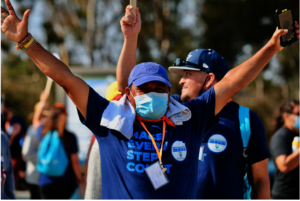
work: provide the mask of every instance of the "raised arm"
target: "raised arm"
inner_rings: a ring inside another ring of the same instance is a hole
[[[44,109],[49,97],[49,93],[45,91],[43,91],[40,96],[40,100],[35,111],[34,110],[34,114],[32,122],[34,129],[37,130],[37,128],[41,125],[42,113]]]
[[[83,116],[86,117],[86,113],[87,103],[89,91],[89,87],[83,80],[72,74],[72,73],[66,65],[50,53],[43,48],[39,43],[35,43],[34,45],[25,50],[25,51],[32,60],[44,74],[51,78],[62,87],[77,107]],[[28,19],[30,10],[26,10],[23,16],[23,18],[21,21],[16,15],[14,9],[11,4],[9,0],[5,0],[8,10],[9,14],[1,6],[1,14],[6,18],[4,19],[1,18],[1,31],[10,39],[15,42],[19,43],[27,37],[28,33]]]
[[[126,11],[125,16],[121,19],[120,23],[121,27],[124,37],[124,42],[120,57],[118,62],[116,75],[118,84],[118,91],[120,91],[123,95],[125,92],[125,88],[127,87],[128,79],[130,73],[133,68],[136,64],[136,53],[138,37],[141,27],[141,20],[139,10],[140,9],[136,8],[136,24],[132,23],[134,22],[134,16],[132,12],[133,7],[129,5],[129,6],[126,7]]]
[[[286,34],[287,30],[280,29],[280,30],[277,29],[268,43],[252,57],[243,63],[229,71],[220,82],[215,85],[215,96],[216,100],[215,113],[217,115],[226,104],[229,99],[235,94],[243,88],[250,84],[258,75],[267,64],[277,52],[281,51],[283,48],[280,44],[280,36]],[[297,34],[299,39],[299,26],[297,22],[295,24]]]

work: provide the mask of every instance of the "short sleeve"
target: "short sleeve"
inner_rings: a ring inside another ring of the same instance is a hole
[[[194,129],[196,129],[198,134],[199,132],[202,136],[205,133],[216,124],[217,119],[215,115],[215,92],[214,87],[212,87],[200,96],[184,104],[186,106],[191,110],[192,116],[191,120],[194,126]]]
[[[86,113],[86,119],[84,119],[84,118],[78,109],[77,109],[80,121],[91,130],[94,134],[99,135],[101,132],[100,122],[104,111],[108,105],[109,103],[109,101],[100,96],[97,92],[95,92],[93,88],[90,87],[89,92],[88,103]]]
[[[263,124],[258,116],[254,112],[250,111],[250,117],[251,135],[249,140],[248,149],[248,160],[249,164],[253,164],[263,160],[269,158],[271,155],[268,149],[266,141],[265,130]]]
[[[281,132],[283,130],[278,130],[272,138],[270,143],[270,147],[274,158],[276,158],[281,155],[290,155],[291,153],[291,143],[286,143],[289,142],[288,136]]]

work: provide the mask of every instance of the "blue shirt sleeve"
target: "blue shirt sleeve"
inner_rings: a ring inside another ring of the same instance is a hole
[[[177,94],[173,94],[175,95],[169,95],[177,101],[181,103],[181,99],[180,98],[181,96]]]
[[[270,157],[271,155],[268,149],[266,141],[265,130],[263,124],[258,116],[254,112],[250,111],[250,119],[251,131],[251,135],[249,140],[248,151],[248,162],[249,164],[253,164],[263,160]]]
[[[188,102],[184,103],[184,105],[188,107],[191,110],[192,116],[191,120],[193,125],[195,130],[201,135],[203,135],[217,123],[217,119],[215,115],[215,94],[214,87],[212,87],[200,96]]]
[[[99,95],[94,89],[90,87],[87,107],[86,114],[86,119],[84,119],[84,118],[78,109],[77,109],[80,121],[91,130],[93,134],[101,136],[104,135],[103,129],[105,129],[99,125],[104,111],[107,107],[109,103],[109,101]]]

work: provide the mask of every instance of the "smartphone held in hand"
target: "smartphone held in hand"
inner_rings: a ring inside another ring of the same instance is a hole
[[[287,5],[276,10],[275,13],[277,24],[279,29],[288,29],[288,33],[280,37],[281,46],[286,47],[284,46],[290,45],[298,40],[297,35],[295,32],[295,26],[292,13],[291,6],[289,3],[288,5]]]

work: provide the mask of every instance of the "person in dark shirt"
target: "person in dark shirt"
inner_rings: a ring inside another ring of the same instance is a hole
[[[276,167],[275,170],[274,182],[273,187],[271,193],[273,199],[299,199],[299,151],[300,153],[299,142],[298,144],[298,148],[292,149],[292,143],[295,137],[299,137],[299,101],[294,100],[285,102],[279,109],[279,113],[277,118],[276,118],[273,131],[274,135],[271,140],[270,144],[275,160]]]

